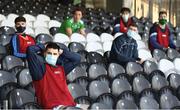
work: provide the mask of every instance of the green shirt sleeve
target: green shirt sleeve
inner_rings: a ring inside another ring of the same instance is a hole
[[[80,29],[84,29],[85,27],[84,23],[82,22],[80,26]]]
[[[72,22],[71,24],[70,20],[67,20],[65,24],[65,30],[67,28],[71,28]]]

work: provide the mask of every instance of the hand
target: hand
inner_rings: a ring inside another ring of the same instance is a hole
[[[135,61],[140,64],[141,64],[145,61],[142,59],[139,61]]]

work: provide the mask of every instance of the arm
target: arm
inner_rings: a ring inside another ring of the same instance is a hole
[[[66,34],[70,37],[72,34],[72,29],[70,28],[66,28]]]
[[[79,54],[72,52],[71,52],[67,50],[63,50],[63,52],[58,59],[57,64],[59,64],[63,66],[65,70],[66,75],[67,74],[75,68],[80,62],[81,58]]]
[[[12,43],[13,51],[13,55],[18,57],[25,58],[26,56],[26,54],[22,53],[19,52],[20,45],[19,47],[18,42],[17,38],[18,40],[17,34],[14,34],[13,38],[12,36]]]
[[[43,44],[41,44],[37,45],[29,46],[27,50],[27,59],[30,72],[31,75],[33,80],[41,80],[43,78],[45,71],[45,66],[43,58],[41,56],[37,55],[37,52],[44,50],[44,48],[45,48]]]
[[[169,47],[170,47],[175,49],[176,47],[174,44],[173,39],[173,35],[170,31],[169,38]]]

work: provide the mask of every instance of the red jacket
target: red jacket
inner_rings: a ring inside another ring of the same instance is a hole
[[[120,18],[120,32],[125,33],[127,32],[129,27],[132,23],[132,22],[131,18],[128,19],[127,26],[125,26],[125,25],[122,18]]]
[[[45,64],[46,66],[46,71],[42,79],[41,80],[33,81],[33,84],[35,88],[35,93],[37,97],[38,101],[38,102],[42,107],[46,109],[50,109],[59,105],[71,106],[75,106],[76,104],[68,89],[67,82],[66,84],[66,79],[64,71],[64,68],[61,66],[54,67],[49,65],[50,64]]]

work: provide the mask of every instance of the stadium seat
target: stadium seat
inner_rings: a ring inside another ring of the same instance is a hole
[[[175,68],[178,74],[179,72],[180,74],[180,58],[175,58],[173,62]]]
[[[40,21],[49,22],[50,21],[50,17],[44,14],[38,14],[36,18],[36,19]]]
[[[122,35],[124,33],[119,32],[115,34],[114,37],[115,38]]]
[[[26,103],[33,102],[35,102],[35,98],[32,93],[26,90],[22,89],[15,89],[13,90],[9,93],[8,98],[9,109],[17,109],[21,108],[22,105]]]
[[[167,52],[167,57],[171,59],[169,60],[173,60],[175,58],[180,57],[180,53],[176,50],[171,48],[169,48]]]
[[[77,66],[78,67],[74,68],[71,72],[66,75],[67,80],[70,82],[72,82],[76,79],[80,77],[84,77],[83,76],[87,77],[87,72],[83,69],[82,68]]]
[[[107,33],[102,33],[100,36],[101,42],[113,41],[114,39],[114,38],[111,34]]]
[[[22,70],[17,74],[16,78],[17,76],[17,81],[20,86],[25,87],[26,86],[32,82],[32,77],[31,76],[28,68],[26,68]]]
[[[110,78],[113,78],[117,76],[118,74],[125,73],[125,69],[120,65],[116,63],[110,63],[108,67],[108,74]]]
[[[19,58],[11,55],[7,55],[9,56],[4,57],[2,61],[2,64],[3,70],[10,70],[18,66],[23,67],[24,65],[23,61]]]
[[[158,66],[155,62],[147,60],[143,63],[144,73],[145,71],[148,75],[149,74],[153,71],[158,69]]]
[[[96,102],[94,103],[91,105],[90,105],[89,109],[97,110],[102,109],[113,109],[111,107],[104,103]]]
[[[10,43],[12,36],[12,35],[5,34],[1,34],[0,37],[0,44],[4,46],[5,46]]]
[[[37,20],[33,22],[33,27],[36,28],[41,27],[48,28],[48,23],[42,20]]]
[[[133,101],[125,99],[121,99],[117,101],[116,105],[116,109],[136,109],[136,110],[139,108],[137,106]]]
[[[103,42],[103,50],[104,52],[112,50],[111,49],[112,45],[112,41],[106,41],[108,42]]]
[[[59,33],[60,28],[58,27],[52,27],[48,29],[50,30],[49,31],[52,36],[53,36],[58,33]]]
[[[97,42],[87,42],[86,48],[85,49],[89,52],[93,52],[91,51],[99,52],[97,51],[102,52],[103,52],[103,48],[101,43]]]
[[[96,52],[88,52],[87,57],[86,55],[87,61],[89,64],[100,63],[104,63],[104,60],[102,55]]]
[[[32,109],[42,109],[42,107],[36,103],[32,102],[28,103],[26,103],[21,106],[21,109],[29,110]]]
[[[35,33],[33,29],[30,27],[26,27],[25,33],[31,35],[33,37],[35,37]]]
[[[0,34],[6,34],[11,35],[15,33],[15,29],[12,27],[7,26],[3,26],[1,27],[0,28]]]
[[[138,49],[138,57],[144,60],[152,59],[152,57],[151,53],[148,49],[144,49],[140,48],[142,49]]]
[[[157,101],[151,97],[150,97],[144,96],[146,97],[141,97],[140,100],[140,108],[143,109],[159,109],[159,105]]]
[[[68,88],[71,94],[74,99],[81,97],[87,96],[86,90],[80,85],[75,83],[69,83],[68,86]]]
[[[175,73],[171,73],[173,74],[170,74],[168,78],[169,80],[170,86],[175,89],[177,89],[180,85],[180,79],[179,81],[180,77],[180,74]]]
[[[111,86],[112,94],[117,97],[118,96],[122,93],[126,91],[131,91],[132,89],[131,85],[130,84],[127,79],[119,78],[115,78],[112,82]]]
[[[141,71],[143,71],[143,69],[140,64],[133,62],[128,62],[128,64],[126,66],[126,70],[127,74],[131,76],[135,74],[134,73]]]
[[[36,27],[35,30],[35,36],[37,36],[39,34],[46,34],[50,35],[48,28],[44,27]]]
[[[104,66],[100,64],[92,64],[91,66],[90,64],[88,71],[88,75],[90,79],[95,79],[102,75],[107,75],[107,72]]]
[[[140,40],[136,40],[138,47],[137,45],[137,49],[147,49],[147,47],[144,41]]]
[[[0,81],[0,87],[8,83],[12,83],[10,82],[16,83],[17,81],[16,77],[13,75],[12,74],[12,73],[2,70],[0,70],[0,79],[1,83]]]
[[[43,43],[44,44],[48,42],[53,41],[53,39],[50,35],[46,34],[38,34],[35,39],[36,39],[36,42],[39,43]]]
[[[82,86],[83,88],[87,90],[87,87],[89,83],[90,82],[88,77],[78,77],[80,78],[76,78],[73,82],[78,84]]]
[[[83,50],[85,50],[85,46],[80,43],[76,42],[72,42],[68,44],[68,46],[69,50],[73,52],[77,52]]]
[[[23,17],[25,17],[27,22],[34,22],[36,19],[36,17],[30,14],[24,14]]]
[[[73,33],[70,37],[70,41],[73,42],[78,42],[83,44],[84,46],[86,43],[86,38],[82,35],[78,33]]]
[[[50,20],[49,23],[49,29],[53,27],[60,27],[61,26],[61,22],[60,22],[56,20]]]
[[[7,20],[14,22],[15,18],[17,18],[19,15],[13,13],[9,13],[7,16]]]
[[[7,52],[5,46],[4,46],[0,44],[0,62],[7,55]],[[0,69],[1,69],[1,66],[0,66]],[[1,64],[0,64],[1,65]]]
[[[6,19],[1,22],[1,26],[5,26],[14,27],[15,25],[14,21],[13,21]]]
[[[86,50],[85,50],[78,51],[78,55],[79,53],[81,57],[81,62],[87,62],[87,58],[88,52]]]
[[[166,53],[163,51],[158,49],[154,49],[152,55],[153,55],[153,59],[154,58],[158,61],[159,61],[164,58],[167,58]]]
[[[103,82],[94,80],[95,81],[90,82],[88,89],[89,93],[88,91],[89,95],[89,97],[93,99],[94,100],[98,99],[96,98],[105,93],[110,93],[110,90],[107,84]]]
[[[0,14],[0,22],[6,19],[6,18],[7,17],[2,14]]]
[[[97,34],[93,33],[88,33],[86,37],[87,42],[100,42],[101,41],[99,36]]]
[[[65,44],[67,47],[68,43],[69,45],[70,39],[67,35],[60,33],[56,33],[58,34],[55,34],[53,38],[53,42],[57,42]]]

